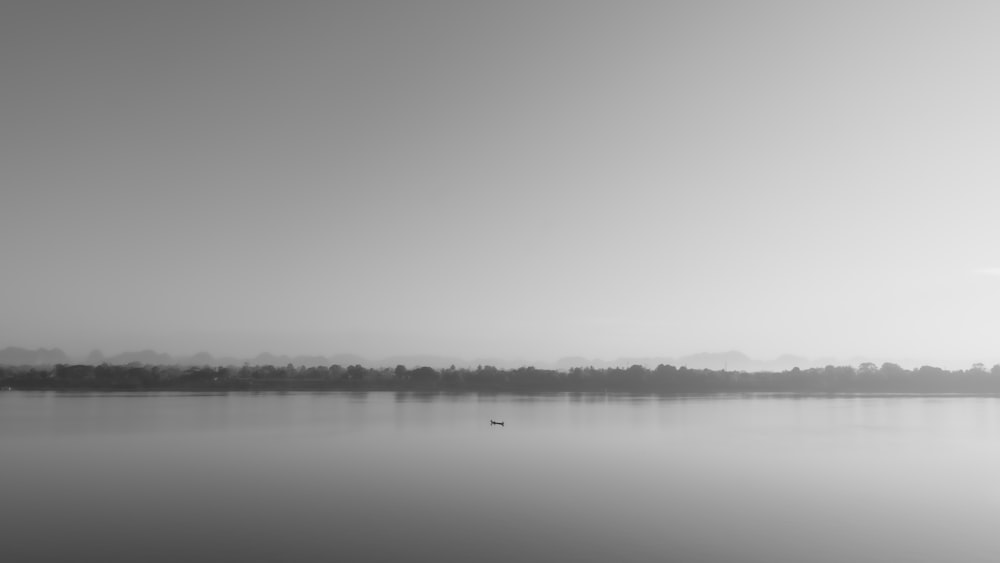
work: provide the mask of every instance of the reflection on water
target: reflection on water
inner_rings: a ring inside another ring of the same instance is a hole
[[[277,561],[281,560],[670,561],[691,562],[994,561],[1000,540],[992,528],[1000,498],[1000,399],[989,397],[855,397],[727,396],[674,398],[573,394],[534,396],[405,393],[167,394],[76,394],[0,392],[1,561]],[[507,421],[506,427],[490,426],[490,419]]]

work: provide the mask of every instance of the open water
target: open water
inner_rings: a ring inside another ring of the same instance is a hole
[[[763,395],[668,397],[562,394],[539,396],[474,394],[352,393],[161,393],[133,394],[0,392],[0,561],[170,561],[558,561],[787,562],[994,562],[1000,554],[1000,398],[956,396],[787,396]]]

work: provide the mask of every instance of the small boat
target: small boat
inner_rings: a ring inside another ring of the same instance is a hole
[[[498,425],[503,426],[506,424],[502,421],[495,421],[491,419],[490,422],[491,422],[491,426],[494,425]]]

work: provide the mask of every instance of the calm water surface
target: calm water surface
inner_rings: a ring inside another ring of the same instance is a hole
[[[330,561],[345,560],[478,561],[877,562],[993,562],[1000,556],[1000,399],[992,397],[841,397],[731,396],[668,398],[591,395],[433,395],[385,393],[217,394],[74,394],[0,392],[0,561]],[[490,418],[506,420],[507,427],[490,427]]]

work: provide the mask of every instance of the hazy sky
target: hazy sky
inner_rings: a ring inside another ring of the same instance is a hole
[[[735,349],[763,358],[789,352],[809,356],[916,358],[941,364],[1000,361],[1000,2],[763,2],[483,2],[27,1],[5,0],[0,9],[0,346],[59,346],[73,353],[150,348],[176,353],[426,353],[536,359],[668,355]]]

